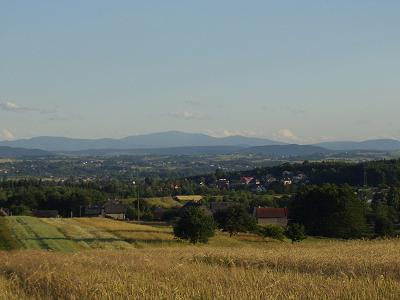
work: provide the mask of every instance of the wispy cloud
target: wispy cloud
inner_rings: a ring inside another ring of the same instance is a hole
[[[3,129],[0,133],[0,138],[4,139],[5,140],[11,140],[15,138],[14,134],[9,130],[7,129]]]
[[[239,136],[254,137],[262,136],[258,133],[258,132],[250,130],[229,130],[225,129],[227,130],[210,130],[206,131],[206,133],[212,136],[217,137]]]
[[[209,116],[201,114],[191,112],[187,111],[180,111],[182,112],[177,112],[169,113],[168,116],[174,118],[184,120],[205,120],[209,119]]]
[[[275,135],[277,138],[281,138],[285,140],[293,141],[297,141],[296,142],[303,140],[297,136],[293,131],[287,128],[282,128],[284,129],[279,129]]]
[[[28,107],[26,107],[20,106],[12,102],[0,102],[0,109],[11,112],[19,113],[23,113],[35,111],[35,109]]]
[[[200,106],[201,104],[200,102],[193,100],[189,100],[185,101],[185,104],[193,106]]]
[[[4,111],[16,113],[23,113],[36,112],[42,114],[53,114],[58,113],[54,110],[51,110],[35,108],[31,107],[23,106],[21,106],[13,102],[7,101],[5,102],[0,102],[0,109]]]
[[[285,106],[285,110],[288,112],[292,113],[294,115],[302,115],[306,114],[306,110],[303,108],[296,107],[290,106]]]

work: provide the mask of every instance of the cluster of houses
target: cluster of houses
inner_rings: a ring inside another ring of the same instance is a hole
[[[240,177],[239,181],[235,181],[231,182],[229,179],[223,178],[217,180],[215,184],[216,187],[222,190],[233,190],[245,186],[249,188],[252,192],[259,193],[267,191],[272,184],[280,183],[284,186],[289,186],[295,184],[310,183],[307,177],[303,172],[298,172],[284,171],[281,176],[277,177],[271,174],[267,174],[261,178],[257,178],[252,176],[244,176]],[[199,184],[204,185],[204,182]]]
[[[253,211],[253,215],[257,220],[258,225],[275,225],[285,227],[288,223],[288,208],[259,207],[255,207]],[[199,201],[188,201],[185,205],[178,209],[168,209],[158,208],[154,211],[154,215],[155,219],[160,220],[164,219],[165,214],[169,213],[173,210],[175,210],[175,214],[178,215],[180,211],[193,206],[198,207],[204,211],[207,215],[212,215],[218,211],[222,211],[234,206],[238,204],[235,202],[225,202],[219,201],[211,202],[207,204],[203,204]]]
[[[186,202],[181,208],[170,209],[160,208],[155,208],[153,216],[155,220],[165,220],[165,216],[172,213],[172,215],[178,216],[182,211],[189,207],[195,206],[198,207],[210,215],[214,214],[218,211],[225,210],[237,204],[236,202],[226,202],[218,201],[207,204],[202,204],[200,195],[196,198]],[[90,206],[82,207],[79,217],[98,217],[111,218],[117,220],[126,220],[126,213],[129,206],[116,201],[111,201],[101,206]],[[253,216],[256,218],[259,225],[267,225],[269,224],[281,226],[286,226],[288,222],[288,208],[256,207],[253,211]],[[32,215],[42,218],[54,218],[59,217],[59,212],[56,210],[34,210]],[[0,214],[8,215],[4,210],[0,210]]]

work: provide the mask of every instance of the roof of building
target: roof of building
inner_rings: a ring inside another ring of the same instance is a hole
[[[37,217],[42,217],[44,218],[49,217],[49,218],[53,217],[57,217],[58,215],[58,211],[56,210],[33,210],[33,215]]]
[[[244,183],[248,184],[253,181],[254,177],[246,176],[242,176],[240,179],[241,182]]]
[[[126,213],[127,207],[128,206],[120,203],[108,203],[104,205],[104,210],[105,214],[121,214]]]
[[[257,207],[259,208],[255,208],[255,213],[256,218],[287,218],[288,216],[288,209],[286,208],[277,208],[261,207]]]

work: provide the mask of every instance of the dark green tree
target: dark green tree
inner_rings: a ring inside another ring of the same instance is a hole
[[[297,242],[299,242],[305,239],[306,239],[306,237],[304,227],[303,225],[295,223],[290,223],[287,227],[285,234],[292,242],[292,243]]]
[[[376,236],[381,237],[389,237],[394,236],[395,232],[393,223],[388,217],[384,215],[379,215],[381,216],[377,216],[375,220],[374,229]]]
[[[177,222],[174,227],[174,235],[180,239],[187,240],[194,244],[199,243],[207,243],[209,239],[214,235],[215,229],[215,224],[212,216],[207,215],[203,210],[197,207],[190,207],[185,209],[181,216]]]
[[[366,208],[364,203],[359,199],[354,191],[348,186],[341,187],[329,184],[325,184],[321,186],[306,186],[301,188],[294,200],[290,209],[290,217],[294,223],[304,224],[307,234],[311,235],[341,238],[359,238],[366,234]]]
[[[128,207],[126,211],[126,215],[125,213],[127,219],[132,220],[136,220],[137,218],[137,210],[131,207]]]
[[[218,211],[214,214],[214,218],[219,228],[225,232],[229,232],[230,236],[232,236],[240,232],[247,232],[252,231],[256,229],[256,219],[248,213],[245,207],[241,205],[235,205],[227,209]]]
[[[374,214],[374,231],[376,236],[381,237],[389,237],[394,236],[395,232],[394,224],[397,218],[397,214],[394,208],[388,205],[384,204],[380,204],[375,207]]]
[[[400,191],[398,188],[392,187],[391,187],[388,193],[387,200],[387,205],[393,207],[396,211],[400,212]]]

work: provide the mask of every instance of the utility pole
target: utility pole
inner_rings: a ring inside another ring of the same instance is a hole
[[[140,198],[139,191],[140,193],[139,188],[139,182],[137,185],[137,209],[138,211],[137,216],[137,220],[140,221]]]
[[[364,170],[364,187],[366,188],[368,184],[367,172],[367,168],[365,165]]]
[[[137,221],[140,221],[140,201],[139,186],[139,182],[134,181],[132,182],[135,187],[136,191],[137,203]]]

